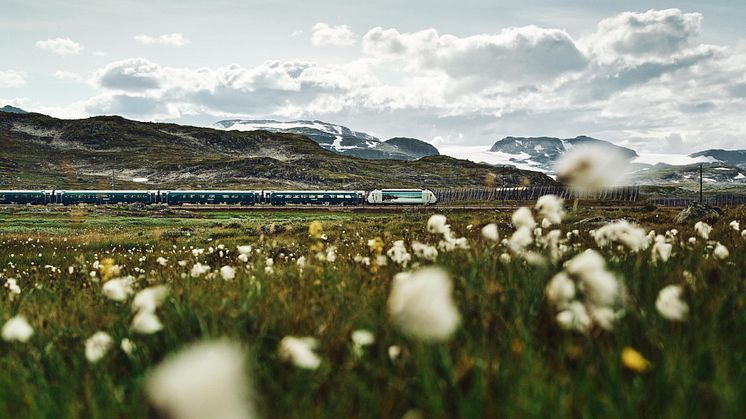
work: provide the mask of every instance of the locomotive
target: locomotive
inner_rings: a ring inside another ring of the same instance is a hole
[[[296,205],[425,205],[436,204],[437,198],[433,192],[427,189],[379,189],[370,191],[347,190],[162,190],[0,190],[0,204],[22,204],[35,205],[58,204],[66,205],[85,204],[154,204],[177,205],[191,204],[208,205],[271,205],[275,206]]]

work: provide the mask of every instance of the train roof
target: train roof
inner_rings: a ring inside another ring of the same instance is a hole
[[[57,190],[57,192],[64,193],[149,193],[156,192],[153,190]]]
[[[161,190],[161,192],[166,193],[260,193],[260,190]]]
[[[0,190],[0,193],[46,193],[51,192],[51,190]]]
[[[264,192],[277,193],[361,193],[365,191],[360,190],[268,190]]]

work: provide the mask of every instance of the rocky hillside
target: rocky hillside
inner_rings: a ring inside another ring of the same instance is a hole
[[[415,160],[423,157],[440,155],[438,150],[426,142],[412,138],[394,138],[384,141],[366,133],[351,130],[347,127],[328,123],[321,121],[287,121],[283,122],[272,120],[222,120],[212,126],[218,129],[246,131],[264,130],[262,131],[289,133],[304,135],[317,143],[324,149],[340,154],[375,160],[385,159],[404,160]]]
[[[746,169],[746,150],[734,150],[710,149],[691,154],[690,157],[707,157],[715,161],[738,167],[742,169]]]
[[[505,159],[505,164],[514,164],[536,168],[538,170],[549,172],[553,170],[553,166],[560,156],[574,147],[589,145],[607,148],[620,154],[630,159],[637,157],[637,153],[633,150],[615,145],[609,142],[585,136],[579,136],[574,138],[564,139],[552,137],[506,137],[496,142],[488,152],[501,154]]]
[[[113,171],[119,188],[155,189],[182,188],[339,188],[419,187],[440,188],[484,185],[487,179],[495,179],[496,184],[553,184],[553,179],[539,173],[514,169],[500,170],[490,166],[443,156],[428,156],[415,161],[381,161],[361,159],[327,151],[303,135],[285,133],[229,131],[171,124],[137,122],[118,117],[96,117],[79,120],[61,120],[38,114],[0,113],[0,188],[107,188]]]
[[[0,112],[12,113],[16,113],[23,114],[28,113],[27,111],[23,110],[23,109],[8,105],[6,105],[1,108],[0,107]]]

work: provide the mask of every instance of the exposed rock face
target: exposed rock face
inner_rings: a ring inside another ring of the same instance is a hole
[[[312,121],[301,120],[295,121],[253,120],[224,120],[213,124],[216,129],[246,131],[266,131],[280,133],[300,134],[312,140],[325,149],[336,153],[371,160],[381,160],[385,159],[398,160],[415,160],[420,158],[439,155],[438,150],[433,146],[419,139],[398,137],[384,142],[367,133],[352,130],[347,127],[316,120]]]
[[[678,224],[692,224],[698,221],[704,221],[710,223],[714,223],[721,217],[722,213],[721,209],[697,202],[693,202],[679,213],[675,220]]]

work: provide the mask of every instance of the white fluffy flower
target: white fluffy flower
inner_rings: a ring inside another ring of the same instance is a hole
[[[13,278],[9,278],[8,280],[7,278],[5,285],[12,294],[16,294],[17,295],[21,293],[21,289],[17,282],[17,280]]]
[[[525,248],[533,243],[532,229],[526,226],[517,229],[511,236],[508,242],[508,247],[515,253],[521,253]]]
[[[679,285],[669,285],[660,290],[660,291],[655,304],[656,308],[661,315],[668,320],[673,321],[684,321],[688,318],[689,309],[688,304],[681,299],[683,288]]]
[[[125,300],[134,293],[133,285],[135,279],[129,276],[127,277],[112,279],[106,282],[102,287],[102,293],[109,299],[120,302]]]
[[[313,350],[318,346],[318,342],[315,338],[309,337],[300,337],[286,336],[281,341],[278,350],[279,358],[285,361],[293,363],[297,367],[305,369],[316,369],[320,366],[321,360]]]
[[[396,263],[403,266],[407,266],[407,265],[411,259],[411,256],[408,252],[404,244],[404,240],[399,240],[394,242],[392,247],[386,252],[387,256]]]
[[[154,407],[167,417],[178,419],[222,418],[229,419],[248,419],[258,417],[251,400],[251,384],[246,375],[245,354],[238,344],[222,340],[198,343],[167,357],[164,361],[148,374],[145,387],[146,392]]]
[[[363,329],[359,329],[361,330],[356,330],[352,333],[351,338],[353,345],[353,350],[356,355],[361,356],[363,352],[363,347],[371,345],[375,342],[375,337],[371,331]]]
[[[483,237],[487,239],[495,242],[499,240],[499,233],[497,225],[495,223],[491,223],[486,225],[481,229],[481,233]]]
[[[156,260],[157,263],[162,266],[167,266],[167,262],[168,262],[166,258],[162,257],[158,257]]]
[[[151,311],[141,311],[136,314],[132,321],[131,328],[134,332],[142,334],[152,334],[160,331],[163,329],[163,325],[155,313]]]
[[[627,158],[620,153],[601,146],[582,146],[574,148],[562,155],[556,165],[555,170],[559,181],[566,184],[582,193],[592,192],[604,187],[623,184],[626,176],[629,171]]]
[[[537,200],[535,207],[539,212],[539,213],[548,223],[545,224],[542,220],[542,227],[546,228],[554,224],[561,224],[562,220],[564,216],[563,201],[562,199],[554,195],[544,195]]]
[[[136,294],[132,303],[132,311],[134,312],[147,311],[152,312],[163,303],[169,294],[169,288],[164,285],[159,285],[144,289]]]
[[[96,363],[104,357],[111,347],[113,343],[112,337],[107,333],[99,330],[85,341],[85,355],[87,360],[92,363]]]
[[[412,249],[415,255],[419,258],[431,261],[435,261],[438,256],[438,251],[435,247],[415,241],[412,244]]]
[[[427,223],[427,231],[434,234],[441,234],[445,235],[450,234],[450,227],[447,223],[447,218],[443,215],[439,214],[435,214],[430,217]]]
[[[663,262],[667,262],[671,255],[672,251],[673,245],[666,242],[665,237],[661,235],[658,235],[653,246],[652,251],[652,256],[653,262],[657,262],[659,260]]]
[[[735,220],[734,220],[729,223],[729,227],[733,230],[737,232],[741,231],[740,230],[740,225],[739,221]]]
[[[251,253],[252,249],[252,246],[248,245],[244,245],[240,246],[237,246],[237,250],[239,254],[243,255],[247,255]]]
[[[580,288],[590,302],[597,306],[611,305],[618,299],[620,290],[618,282],[615,276],[606,270],[606,262],[600,254],[592,249],[589,249],[584,252],[576,256],[565,264],[565,270],[572,276],[577,277],[580,281]]]
[[[537,225],[534,219],[530,209],[526,207],[519,207],[512,215],[512,223],[516,229],[520,229],[522,227],[526,227],[532,229]]]
[[[429,267],[410,273],[400,273],[395,276],[388,301],[388,312],[393,322],[401,331],[410,336],[425,341],[443,341],[449,338],[456,329],[460,322],[460,316],[452,298],[452,285],[451,280],[446,272],[438,268]]]
[[[589,330],[592,324],[592,320],[589,315],[584,305],[577,301],[573,301],[566,309],[559,312],[556,316],[556,320],[561,327],[566,330],[576,330],[580,332],[585,333]]]
[[[220,274],[223,279],[227,281],[233,280],[235,278],[236,274],[235,270],[233,267],[226,265],[227,266],[223,266],[220,270]]]
[[[3,340],[10,342],[10,341],[27,342],[33,334],[34,330],[23,316],[18,315],[8,320],[3,326],[1,332]]]
[[[558,308],[563,308],[568,306],[571,301],[575,298],[576,292],[574,281],[564,272],[560,272],[551,279],[545,290],[545,295],[550,302]]]
[[[131,355],[134,351],[136,347],[134,343],[129,339],[125,338],[120,341],[120,347],[123,352],[128,355]]]
[[[705,240],[708,240],[710,234],[712,230],[711,226],[705,222],[701,221],[700,221],[696,223],[694,227],[695,231],[699,236]]]
[[[193,278],[197,278],[202,276],[207,273],[211,270],[211,266],[200,264],[202,263],[196,262],[198,263],[194,264],[191,270],[190,274]]]
[[[598,246],[603,248],[615,243],[620,243],[629,249],[635,252],[645,249],[649,246],[650,240],[645,230],[625,220],[621,220],[604,225],[595,231],[594,238]]]
[[[719,260],[723,260],[729,257],[730,254],[726,246],[725,246],[718,242],[715,247],[712,254],[715,258]]]

